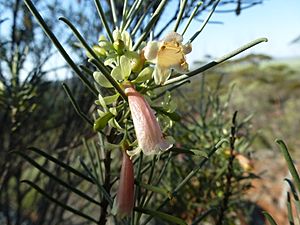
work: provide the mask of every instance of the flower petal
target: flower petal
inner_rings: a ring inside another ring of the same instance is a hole
[[[155,61],[157,57],[158,52],[160,45],[160,43],[156,41],[152,41],[148,43],[144,49],[144,55],[147,60],[151,62],[156,63],[156,61]]]
[[[183,39],[182,35],[179,34],[173,31],[169,32],[164,38],[163,41],[168,42],[174,41],[177,42],[181,43],[183,40]]]
[[[135,155],[139,154],[142,150],[140,147],[138,147],[132,150],[131,151],[127,150],[127,153],[130,157],[131,158]]]
[[[186,43],[188,44],[183,45],[183,52],[184,54],[188,54],[192,51],[192,47],[191,43]]]
[[[161,151],[165,151],[171,148],[173,145],[172,143],[168,142],[169,141],[164,138],[161,139],[163,140],[159,143],[159,147]]]
[[[127,86],[129,87],[125,87],[125,93],[128,97],[128,101],[135,130],[136,135],[138,143],[138,148],[132,151],[128,152],[130,156],[137,154],[142,150],[145,155],[158,154],[160,151],[169,149],[172,145],[165,140],[160,127],[152,110],[150,106],[143,96],[138,92],[131,86]]]
[[[171,73],[170,69],[157,66],[154,70],[153,73],[154,80],[156,85],[164,84],[169,77],[170,77]]]
[[[158,55],[157,61],[157,65],[158,67],[173,68],[173,67],[183,63],[184,61],[185,63],[185,56],[184,54],[181,46],[178,46],[173,43],[164,43],[159,50]]]

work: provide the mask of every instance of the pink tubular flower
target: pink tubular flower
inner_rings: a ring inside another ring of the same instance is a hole
[[[123,217],[130,216],[132,212],[134,205],[134,179],[133,164],[129,157],[125,151],[123,151],[123,155],[122,166],[121,170],[120,177],[119,185],[116,197],[113,205],[112,214],[116,215],[118,218],[122,219]]]
[[[168,142],[164,137],[152,109],[142,95],[138,92],[131,86],[127,86],[125,89],[125,93],[128,97],[128,101],[132,117],[136,135],[137,136],[138,146],[135,150],[127,152],[131,156],[138,154],[141,150],[146,155],[158,154],[162,151],[167,150],[173,146],[173,144]]]

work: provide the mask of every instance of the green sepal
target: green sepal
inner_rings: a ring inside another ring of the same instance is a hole
[[[94,45],[93,48],[94,52],[98,55],[97,56],[101,57],[105,57],[107,52],[106,51],[103,47],[102,49],[99,45]]]
[[[167,116],[168,117],[172,120],[175,121],[180,121],[181,118],[180,115],[175,112],[166,112],[162,107],[158,107],[152,106],[153,109],[159,113],[160,113]]]
[[[122,80],[124,79],[121,68],[122,67],[118,66],[114,68],[111,72],[111,76],[117,80]]]
[[[103,97],[104,100],[106,105],[109,105],[115,102],[116,102],[120,95],[121,94],[117,93],[116,94],[111,96],[107,96]]]
[[[99,103],[103,108],[106,113],[108,110],[107,105],[104,99],[101,94],[98,94],[98,99]],[[102,116],[100,113],[99,116]]]
[[[137,73],[141,72],[141,71],[143,68],[145,60],[141,55],[136,52],[133,51],[129,51],[124,54],[130,61],[131,67],[132,72]]]
[[[106,112],[103,116],[98,118],[94,123],[93,128],[96,131],[101,131],[107,124],[112,117],[113,119],[113,114],[110,112]]]
[[[122,55],[124,52],[125,45],[123,41],[119,39],[120,40],[116,40],[113,44],[114,49],[115,49],[118,55]]]
[[[93,73],[94,80],[101,86],[107,88],[113,88],[113,86],[111,84],[101,72],[97,71]]]
[[[109,124],[110,126],[115,128],[120,131],[123,131],[124,130],[116,120],[115,118],[111,120],[110,119]]]
[[[136,79],[131,82],[135,83],[140,83],[150,80],[152,78],[152,74],[154,69],[151,67],[147,67],[143,69],[138,75]]]
[[[120,58],[120,64],[122,76],[124,80],[127,80],[129,77],[131,73],[131,65],[130,61],[126,56],[122,55]]]

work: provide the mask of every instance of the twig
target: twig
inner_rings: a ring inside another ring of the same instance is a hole
[[[231,188],[232,180],[233,176],[234,178],[233,162],[235,157],[234,154],[234,146],[236,138],[236,120],[237,112],[236,110],[233,116],[230,139],[230,154],[228,162],[226,178],[226,184],[224,196],[223,200],[220,207],[218,219],[216,223],[216,225],[222,225],[223,223],[225,212],[227,210],[228,206],[229,199],[232,193],[231,191],[232,187]]]

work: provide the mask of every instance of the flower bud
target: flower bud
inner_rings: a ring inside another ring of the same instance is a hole
[[[117,217],[121,219],[127,216],[130,216],[133,210],[134,204],[134,179],[133,164],[126,152],[127,151],[123,151],[122,167],[121,169],[119,185],[116,197],[113,206],[112,210],[112,214],[117,216]]]
[[[122,55],[124,52],[125,45],[123,41],[119,39],[120,40],[114,41],[113,46],[116,51],[117,51],[118,55]]]
[[[101,57],[105,57],[107,53],[105,49],[100,47],[99,45],[95,45],[94,47],[93,45],[93,49],[96,54]]]

